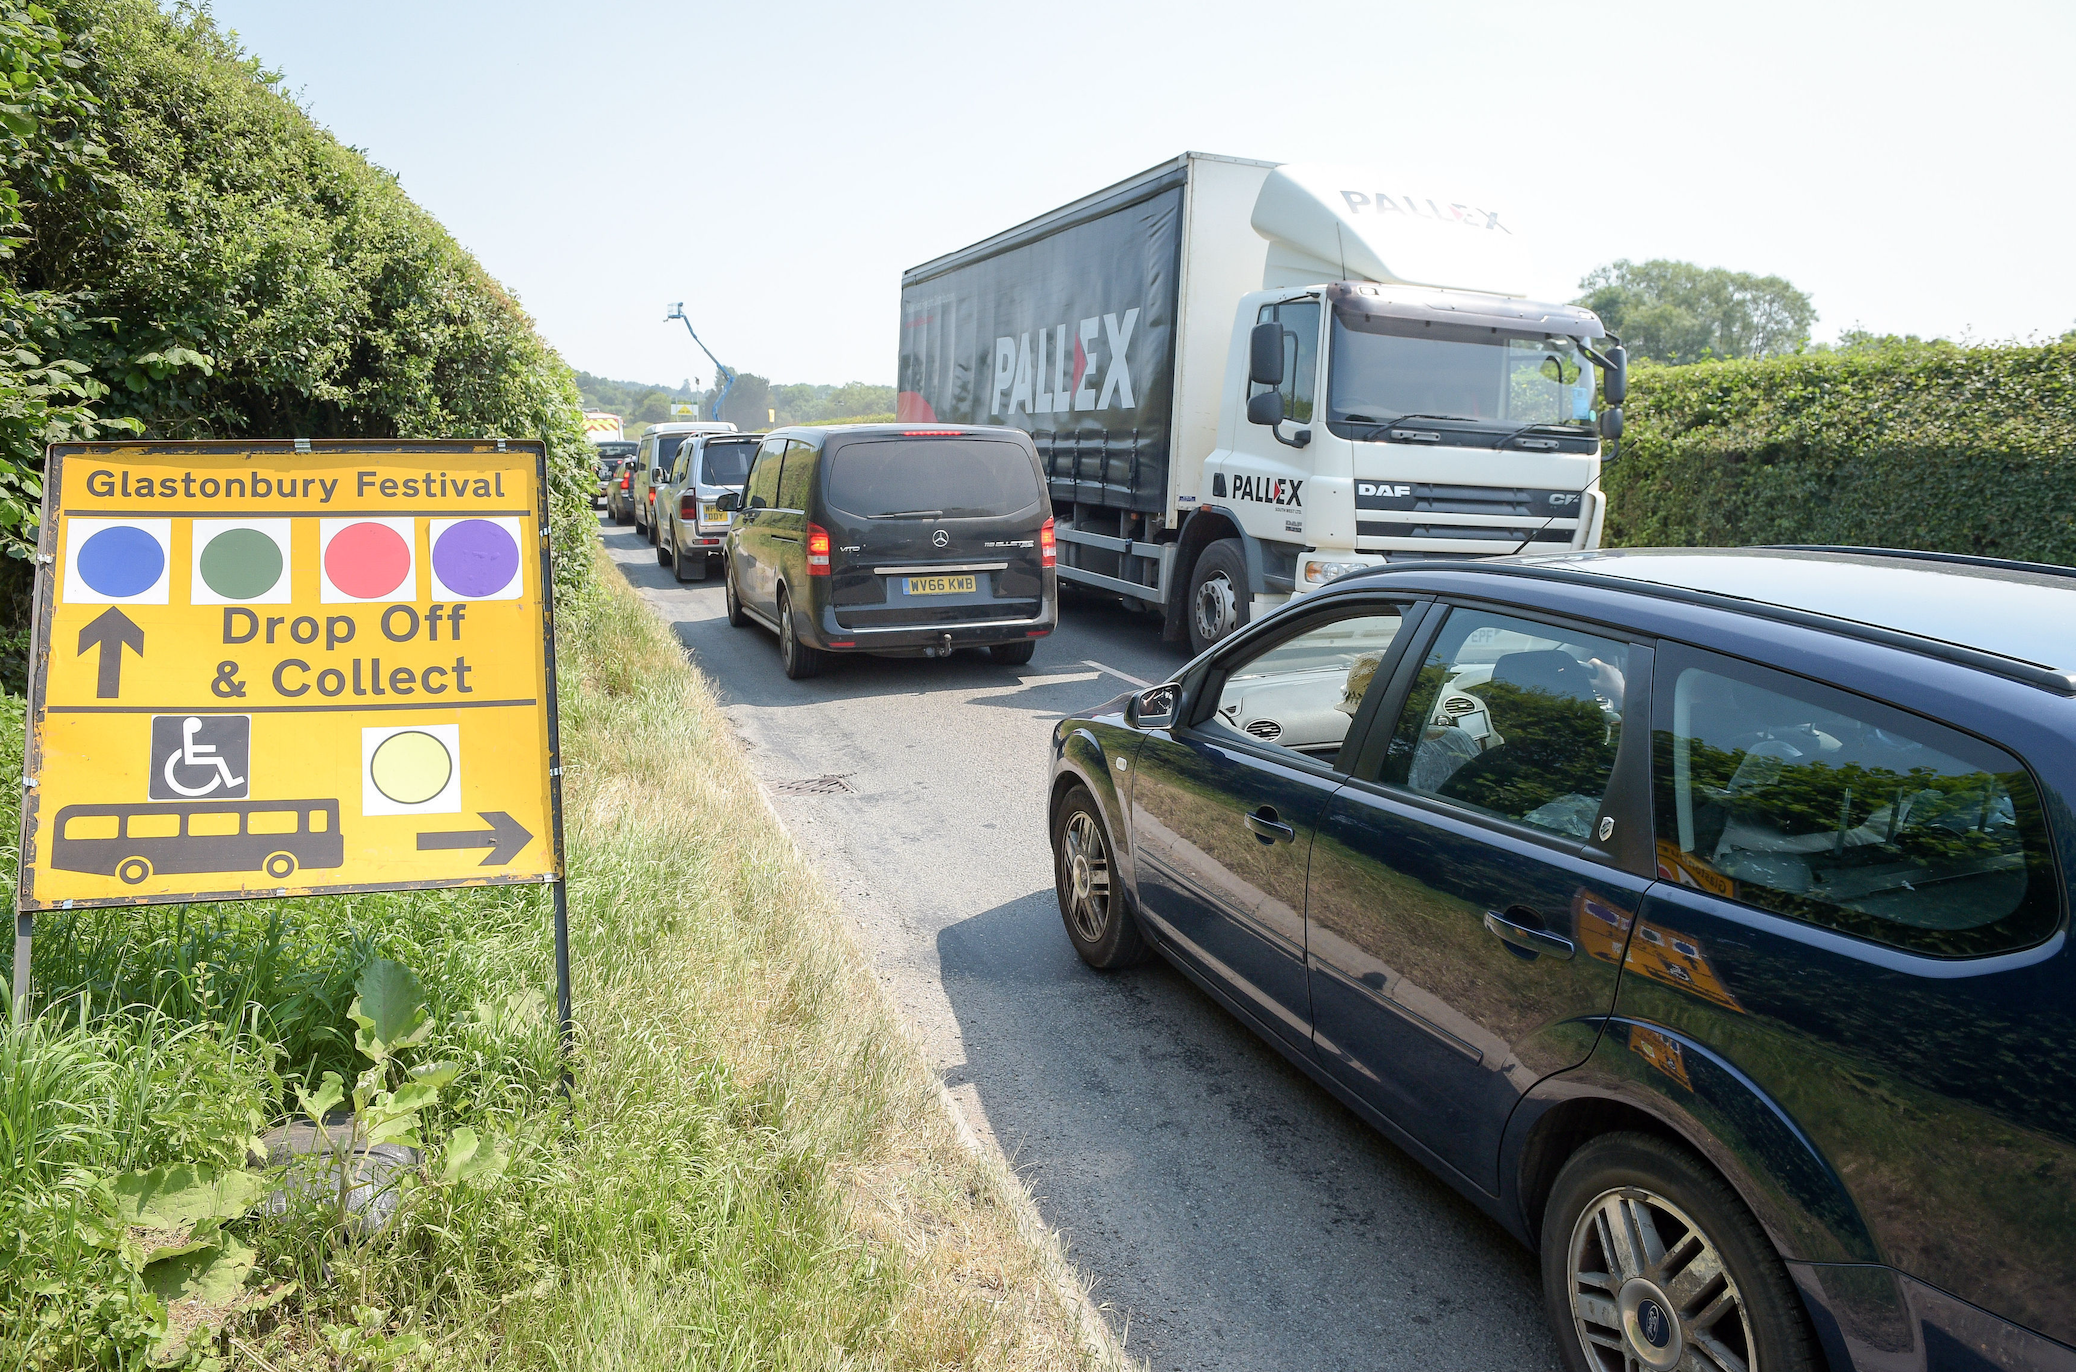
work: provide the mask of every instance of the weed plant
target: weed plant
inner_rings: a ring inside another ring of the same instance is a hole
[[[511,887],[76,913],[38,924],[35,1018],[0,1049],[0,1369],[137,1365],[150,1350],[196,1364],[276,1369],[410,1366],[791,1368],[1058,1367],[1101,1361],[1054,1239],[1035,1228],[1013,1175],[961,1148],[920,1060],[843,934],[837,914],[763,805],[708,690],[655,618],[609,575],[565,600],[558,624],[578,1049],[567,1096],[553,1021],[548,891]],[[231,1226],[259,1255],[248,1289],[287,1295],[171,1352],[166,1315],[112,1251],[109,1187],[134,1170],[180,1160],[232,1167],[324,1072],[358,1072],[349,1007],[360,972],[376,956],[406,964],[421,978],[433,1027],[408,1062],[460,1064],[422,1124],[428,1164],[407,1178],[393,1224],[363,1237],[317,1203]],[[501,1149],[509,1163],[491,1185],[441,1184],[440,1157],[464,1127]],[[20,750],[19,700],[0,719],[0,749]]]

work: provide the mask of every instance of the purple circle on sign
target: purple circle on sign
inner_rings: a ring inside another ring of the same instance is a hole
[[[441,582],[457,596],[472,598],[487,597],[505,589],[519,569],[519,548],[511,533],[499,523],[485,519],[460,520],[440,534],[432,550],[433,569]]]

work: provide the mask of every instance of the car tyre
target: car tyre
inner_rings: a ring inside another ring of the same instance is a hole
[[[1066,796],[1055,815],[1052,836],[1055,859],[1056,893],[1067,933],[1078,955],[1091,967],[1108,971],[1144,962],[1150,951],[1115,873],[1114,852],[1099,808],[1088,788],[1076,785]]]
[[[1193,569],[1185,608],[1192,650],[1200,653],[1250,622],[1252,595],[1249,589],[1244,549],[1238,538],[1213,541],[1200,552]]]
[[[779,626],[779,643],[783,669],[789,679],[800,680],[813,677],[821,673],[827,655],[802,641],[797,631],[788,598],[782,593],[777,603]]]
[[[1618,1132],[1590,1141],[1567,1161],[1554,1184],[1543,1218],[1541,1252],[1546,1305],[1568,1367],[1576,1372],[1673,1369],[1696,1349],[1698,1366],[1745,1366],[1769,1372],[1819,1372],[1824,1364],[1795,1287],[1770,1240],[1737,1194],[1698,1155],[1678,1144],[1644,1133]],[[1645,1231],[1663,1256],[1653,1263],[1634,1251],[1634,1236]]]
[[[991,645],[987,650],[991,659],[996,665],[1015,666],[1028,664],[1032,660],[1036,645],[1035,640],[1026,640],[1016,643]]]
[[[726,619],[730,627],[739,628],[745,627],[749,622],[741,604],[731,564],[724,560],[723,572],[724,588],[724,600]]]
[[[609,501],[608,511],[616,525],[624,526],[631,522],[631,514],[625,506]]]

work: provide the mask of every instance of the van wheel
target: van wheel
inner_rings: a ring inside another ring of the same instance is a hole
[[[1036,645],[1035,640],[1027,640],[1017,643],[991,645],[987,650],[991,659],[997,665],[1014,666],[1027,664],[1032,660]]]
[[[1723,1180],[1690,1150],[1651,1135],[1623,1131],[1594,1140],[1574,1154],[1559,1175],[1544,1215],[1541,1244],[1546,1305],[1572,1372],[1667,1372],[1676,1367],[1745,1367],[1771,1372],[1815,1372],[1822,1364],[1799,1299],[1779,1256],[1751,1213]]]
[[[1077,786],[1067,794],[1055,818],[1053,830],[1057,897],[1069,940],[1085,963],[1102,971],[1125,967],[1144,961],[1149,951],[1116,877],[1111,847],[1098,806],[1086,787]]]
[[[725,612],[727,622],[730,627],[741,628],[748,624],[748,619],[743,610],[732,571],[732,566],[724,558],[723,571]]]
[[[777,603],[781,659],[785,674],[790,679],[800,680],[818,675],[824,664],[825,654],[800,640],[787,597],[782,593]]]
[[[1188,599],[1189,631],[1193,651],[1200,653],[1250,622],[1252,595],[1248,585],[1244,552],[1240,539],[1230,538],[1213,541],[1201,551],[1193,568]]]
[[[149,861],[138,855],[121,860],[116,869],[116,874],[124,883],[134,885],[142,883],[152,874],[152,867]]]
[[[268,876],[278,879],[284,879],[292,875],[297,870],[297,863],[293,854],[283,851],[270,854],[264,862],[264,870]]]
[[[659,541],[659,529],[656,521],[652,518],[644,526],[646,539],[653,545],[657,545]]]

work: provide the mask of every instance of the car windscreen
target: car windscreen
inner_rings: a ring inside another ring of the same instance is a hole
[[[973,438],[890,439],[852,441],[837,449],[828,461],[827,498],[831,507],[865,518],[1005,516],[1033,508],[1042,500],[1037,471],[1028,451],[1015,443]]]
[[[741,486],[745,484],[749,467],[757,449],[756,441],[733,441],[729,442],[709,442],[704,448],[701,480],[704,484],[722,486]]]

